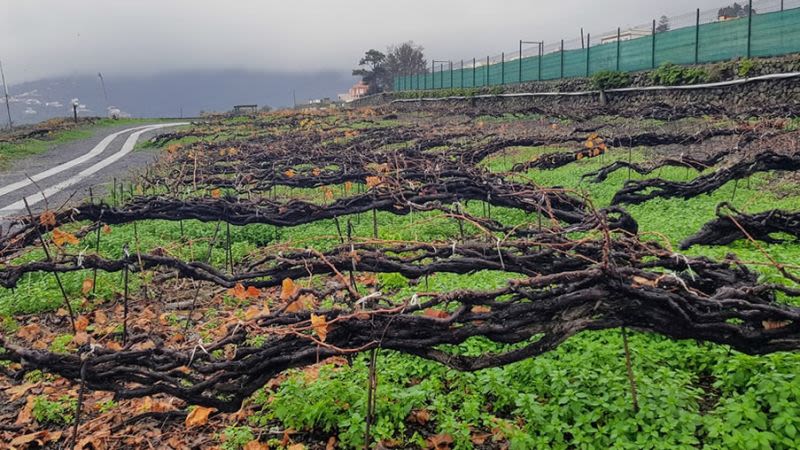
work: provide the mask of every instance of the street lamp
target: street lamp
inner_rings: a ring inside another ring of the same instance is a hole
[[[452,86],[452,61],[448,60],[432,60],[432,78],[435,89],[435,63],[450,63],[451,81],[451,88]],[[443,68],[443,64],[440,64],[440,73],[442,73],[440,77],[440,88],[443,88]]]
[[[74,121],[76,124],[78,121],[78,115],[77,111],[80,104],[79,100],[77,98],[73,98],[72,100],[72,104]]]
[[[522,82],[522,68],[523,48],[523,44],[538,44],[538,66],[537,70],[538,72],[537,81],[541,80],[541,73],[542,59],[544,48],[544,41],[529,41],[519,40],[519,81]]]

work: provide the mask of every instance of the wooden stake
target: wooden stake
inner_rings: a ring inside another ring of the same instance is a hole
[[[128,308],[129,286],[129,263],[130,255],[128,245],[124,244],[123,251],[125,259],[125,263],[123,269],[123,282],[124,286],[123,307],[123,346],[127,345],[127,326]]]
[[[75,316],[64,287],[57,272],[52,272],[55,278],[58,286],[62,294],[66,307],[68,311],[72,329],[75,335],[77,332],[75,321]],[[27,201],[25,197],[23,197],[23,201],[31,220],[32,225],[35,227],[39,239],[47,259],[49,262],[53,261],[50,251],[44,240],[38,225],[37,224]]]
[[[376,363],[377,361],[378,349],[374,348],[371,352],[370,357],[369,373],[368,396],[365,437],[364,449],[369,450],[371,441],[371,426],[374,422],[375,418],[376,390],[377,386]]]
[[[626,361],[626,365],[627,373],[630,385],[630,389],[632,397],[632,404],[634,413],[638,412],[639,410],[636,380],[635,379],[632,369],[631,357],[629,347],[628,339],[626,329],[625,327],[621,327],[625,355]]]

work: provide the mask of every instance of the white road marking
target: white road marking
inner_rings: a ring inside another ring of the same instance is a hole
[[[146,125],[127,129],[108,135],[102,140],[92,149],[87,153],[79,157],[34,175],[15,183],[12,183],[6,186],[0,187],[0,197],[30,185],[44,179],[83,163],[92,158],[102,153],[115,138],[122,134],[133,131],[149,127],[151,125]]]
[[[116,153],[106,158],[83,170],[77,174],[40,192],[28,196],[26,199],[30,206],[34,205],[42,201],[46,198],[50,198],[54,195],[63,190],[80,182],[113,163],[121,159],[133,150],[135,145],[139,138],[143,133],[161,128],[185,125],[189,123],[183,122],[148,126],[147,128],[132,133],[127,139],[120,150]],[[10,213],[22,210],[26,207],[22,199],[5,207],[0,210],[0,217],[10,215]]]

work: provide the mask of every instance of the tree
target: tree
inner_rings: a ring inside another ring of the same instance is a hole
[[[735,2],[733,5],[722,8],[718,10],[718,17],[736,17],[740,18],[749,16],[750,8],[749,4],[741,5]],[[752,13],[756,15],[756,11],[754,8]]]
[[[386,69],[384,65],[386,60],[386,54],[371,48],[359,62],[359,69],[353,69],[353,76],[361,76],[363,82],[369,86],[369,92],[372,93],[386,90],[387,86],[385,84],[386,77],[385,73]]]
[[[670,30],[670,22],[668,17],[664,15],[662,15],[659,20],[655,30],[658,33],[665,32]]]
[[[399,76],[404,76],[427,72],[427,62],[424,56],[423,47],[415,45],[413,41],[408,41],[399,45],[389,47],[385,64],[386,68],[385,75],[389,78],[386,81],[388,86],[393,86],[393,80]]]
[[[412,40],[407,42],[387,48],[387,54],[373,49],[367,51],[359,63],[360,68],[353,70],[353,76],[361,76],[364,83],[368,84],[370,93],[393,90],[395,77],[427,72],[427,63],[424,57],[423,47],[415,45]]]

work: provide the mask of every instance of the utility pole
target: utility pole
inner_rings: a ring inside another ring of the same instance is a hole
[[[8,122],[9,130],[13,130],[13,123],[11,118],[9,97],[8,88],[6,83],[2,66],[2,62],[0,60],[0,77],[2,80],[4,91],[6,107],[8,118]]]
[[[297,107],[296,96],[296,91],[294,90],[292,91],[293,103],[293,108],[295,108]]]

